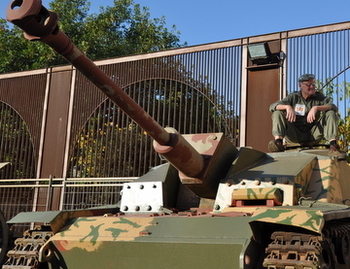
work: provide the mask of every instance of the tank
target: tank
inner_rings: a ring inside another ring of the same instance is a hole
[[[8,259],[2,268],[144,268],[232,268],[236,269],[283,268],[293,269],[340,268],[350,268],[350,209],[348,200],[350,196],[349,165],[345,160],[329,159],[327,148],[297,148],[283,152],[269,154],[246,147],[237,148],[221,133],[179,135],[174,129],[161,127],[81,52],[71,42],[57,27],[57,15],[43,7],[40,0],[15,0],[8,6],[7,19],[23,29],[28,40],[39,40],[47,44],[64,57],[86,76],[154,139],[154,148],[169,161],[165,164],[155,167],[135,181],[124,184],[121,201],[116,205],[72,211],[23,212],[8,221],[9,226],[16,223],[45,223],[29,231],[15,241],[13,249],[7,252]]]

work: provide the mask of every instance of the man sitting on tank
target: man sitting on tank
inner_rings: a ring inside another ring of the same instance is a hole
[[[332,102],[331,98],[324,96],[321,92],[316,90],[315,83],[315,76],[312,74],[304,74],[298,79],[300,91],[295,92],[290,94],[285,98],[270,105],[270,110],[272,113],[272,134],[275,140],[269,141],[268,148],[270,152],[275,152],[284,151],[285,147],[283,141],[287,143],[297,143],[303,145],[311,145],[316,144],[323,138],[329,141],[330,148],[328,155],[334,158],[345,159],[345,152],[341,151],[337,142],[338,132],[338,123],[337,108]]]

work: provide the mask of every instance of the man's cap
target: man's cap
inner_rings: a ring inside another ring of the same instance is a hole
[[[307,81],[311,79],[315,79],[315,75],[311,74],[304,74],[300,76],[298,81],[300,82]]]

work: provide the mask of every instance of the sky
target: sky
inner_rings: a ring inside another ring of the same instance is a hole
[[[308,1],[300,0],[220,0],[213,1],[205,0],[134,0],[134,2],[146,7],[148,7],[152,18],[159,18],[164,16],[169,30],[174,24],[179,32],[180,30],[180,43],[187,42],[188,46],[204,44],[252,36],[304,28],[329,24],[340,22],[350,21],[350,0],[312,0]],[[111,6],[114,0],[90,0],[91,4],[91,12],[95,13],[99,12],[99,6]],[[6,10],[7,6],[11,3],[11,0],[0,0],[0,17],[5,18]],[[43,0],[43,5],[48,8],[48,4],[52,0]]]

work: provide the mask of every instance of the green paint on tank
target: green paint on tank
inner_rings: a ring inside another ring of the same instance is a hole
[[[277,207],[275,208],[264,208],[258,209],[252,217],[250,221],[256,221],[272,223],[294,226],[299,227],[316,232],[320,233],[324,223],[324,219],[322,211],[317,210],[307,210],[300,207],[291,209],[290,207],[284,209],[283,207]]]
[[[78,219],[65,231],[59,232],[50,239],[51,250],[55,250],[68,268],[136,268],[199,268],[212,268],[218,265],[217,258],[225,256],[224,260],[220,261],[220,268],[243,268],[242,261],[236,258],[243,255],[245,250],[251,242],[251,231],[249,227],[250,217],[235,217],[231,218],[213,217],[146,217],[135,217],[116,217],[84,218]],[[239,222],[241,229],[234,229]]]

